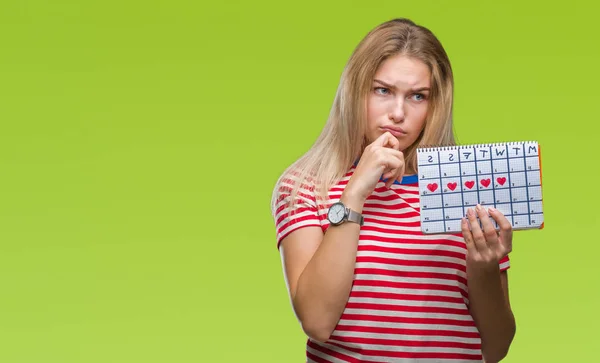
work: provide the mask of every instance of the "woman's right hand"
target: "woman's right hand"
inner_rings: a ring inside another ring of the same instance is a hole
[[[386,132],[379,137],[365,148],[352,176],[348,182],[343,194],[352,199],[357,198],[364,202],[373,191],[376,185],[382,177],[387,180],[385,184],[388,188],[393,184],[395,180],[401,181],[405,170],[405,165],[404,154],[399,149],[399,142],[391,133]]]

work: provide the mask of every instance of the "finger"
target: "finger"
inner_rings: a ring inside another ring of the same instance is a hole
[[[398,177],[399,174],[403,173],[404,167],[403,162],[401,165],[388,171],[383,175],[383,179],[386,181],[385,186],[389,188],[397,179],[398,181],[399,179],[401,183],[401,177],[400,180]]]
[[[499,232],[500,238],[504,241],[510,241],[512,238],[512,226],[506,217],[498,210],[491,207],[489,208],[490,216],[495,220],[499,227]]]
[[[385,187],[389,189],[389,187],[390,189],[393,183],[394,183],[394,179],[390,178],[386,180]]]
[[[390,145],[398,145],[397,147],[399,148],[399,143],[397,139],[388,131],[378,137],[371,145],[376,146],[385,147],[389,147],[394,148],[394,147]]]
[[[391,137],[386,138],[383,146],[386,147],[396,150],[399,150],[400,146],[400,144],[397,138],[390,134]]]
[[[393,175],[394,179],[401,183],[406,169],[406,163],[405,161],[403,152],[397,151],[394,153],[400,161],[401,165],[398,169],[397,167],[396,173]]]
[[[485,238],[482,231],[478,221],[477,216],[475,212],[472,208],[468,208],[467,213],[467,218],[471,227],[471,231],[474,241],[475,248],[480,252],[481,252],[487,249],[487,245],[485,241]]]
[[[386,188],[390,188],[392,184],[397,181],[401,184],[405,168],[404,165],[403,165],[398,168],[392,170],[385,174],[383,178],[386,180]]]
[[[483,232],[486,242],[490,245],[494,244],[498,242],[498,233],[495,228],[487,212],[481,205],[477,204],[476,209],[477,216],[478,216],[482,226]]]
[[[388,188],[390,188],[394,181],[394,179],[390,177],[394,174],[395,170],[395,168],[393,168],[389,170],[386,168],[387,171],[382,175],[382,178],[385,183],[385,187]]]
[[[394,166],[384,174],[386,178],[391,178],[393,181],[398,180],[400,183],[405,172],[406,165],[404,160],[403,153],[395,150],[389,150],[394,152],[391,156],[397,160],[389,163]]]
[[[398,181],[398,175],[403,173],[404,169],[404,162],[403,153],[393,149],[382,149],[386,156],[384,161],[385,165],[383,176],[382,176],[386,181],[385,185],[389,188],[397,179]]]
[[[400,183],[402,183],[402,180],[405,172],[406,166],[404,162],[402,162],[402,165],[398,170],[395,176],[395,180],[396,180]]]
[[[461,220],[461,228],[464,240],[465,240],[468,255],[472,256],[478,253],[474,243],[474,240],[471,232],[469,228],[469,223],[466,218],[463,217]]]

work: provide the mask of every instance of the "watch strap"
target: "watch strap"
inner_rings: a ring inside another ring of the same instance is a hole
[[[357,223],[361,226],[363,226],[364,222],[364,217],[359,213],[350,209],[351,208],[346,208],[347,212],[347,221],[355,223]]]

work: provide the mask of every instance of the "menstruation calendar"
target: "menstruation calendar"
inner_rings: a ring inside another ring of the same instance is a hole
[[[539,143],[534,141],[435,147],[422,147],[417,150],[420,199],[421,225],[422,232],[428,234],[461,232],[461,218],[465,216],[468,208],[472,208],[479,204],[486,208],[492,206],[504,214],[515,230],[524,229],[543,229],[544,218],[542,200],[541,156]]]

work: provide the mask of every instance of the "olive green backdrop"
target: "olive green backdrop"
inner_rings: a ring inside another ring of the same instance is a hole
[[[598,182],[597,142],[599,62],[597,7],[578,0],[551,4],[546,1],[437,1],[421,2],[395,1],[213,2],[180,0],[146,1],[2,0],[0,10],[0,363],[55,363],[302,362],[305,339],[288,304],[269,206],[273,184],[281,171],[312,144],[327,117],[342,69],[357,42],[374,26],[393,17],[408,17],[433,29],[448,50],[456,75],[456,127],[461,143],[537,140],[542,144],[546,229],[516,233],[510,278],[511,296],[518,324],[517,335],[506,362],[593,362],[600,353],[597,342],[599,293]]]

